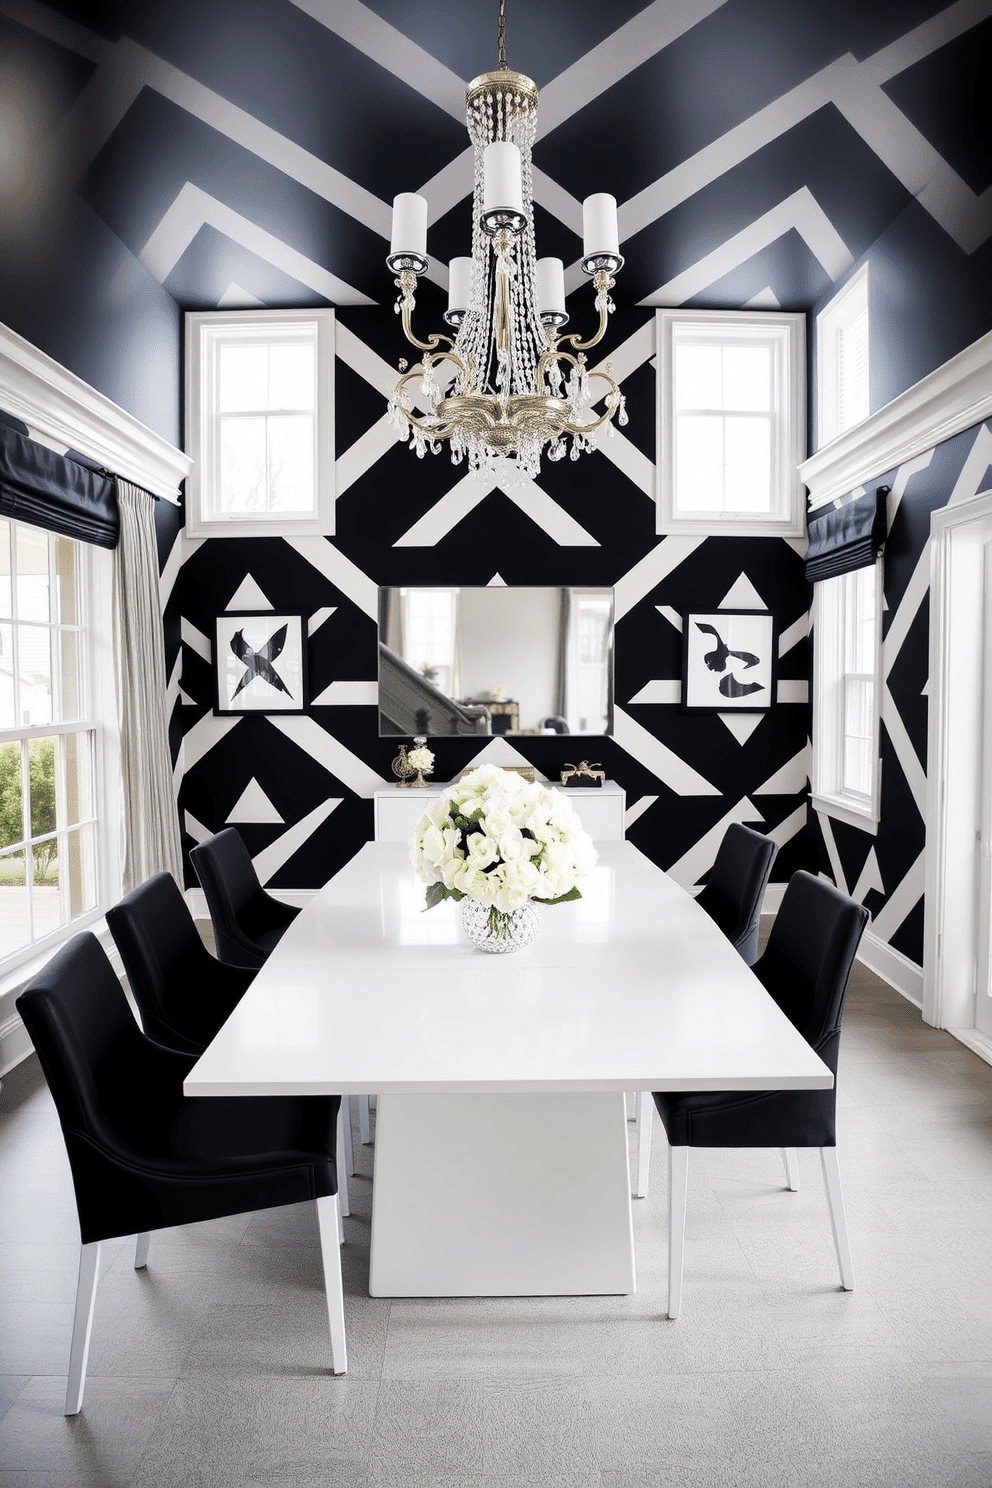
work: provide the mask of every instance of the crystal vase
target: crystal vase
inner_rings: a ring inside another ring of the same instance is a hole
[[[508,953],[526,947],[536,936],[540,921],[539,906],[529,900],[515,910],[504,912],[483,901],[466,898],[461,901],[462,924],[468,938],[478,949],[494,953]]]

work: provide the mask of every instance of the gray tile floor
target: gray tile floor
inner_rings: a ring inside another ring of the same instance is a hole
[[[992,1070],[947,1035],[928,1028],[900,996],[859,967],[852,978],[840,1071],[841,1159],[858,1281],[855,1294],[839,1292],[817,1157],[800,1152],[802,1191],[789,1194],[777,1153],[692,1154],[683,1315],[666,1321],[665,1143],[657,1127],[650,1197],[634,1205],[639,1292],[626,1298],[387,1301],[367,1297],[372,1148],[360,1151],[344,1256],[350,1373],[329,1377],[315,1216],[308,1205],[155,1234],[147,1273],[134,1272],[130,1242],[113,1243],[99,1290],[84,1412],[67,1421],[62,1410],[79,1236],[66,1160],[50,1097],[33,1058],[6,1077],[0,1102],[0,1488],[240,1488],[244,1485],[353,1488],[776,1488],[991,1488],[992,1472]]]

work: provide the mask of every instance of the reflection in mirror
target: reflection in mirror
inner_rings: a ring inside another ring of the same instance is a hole
[[[612,734],[613,589],[585,587],[408,587],[379,589],[379,736],[491,734]]]

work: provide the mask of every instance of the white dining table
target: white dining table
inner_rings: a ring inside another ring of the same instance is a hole
[[[377,1093],[369,1290],[375,1296],[476,1296],[626,1293],[636,1289],[625,1091],[831,1088],[832,1075],[693,898],[628,842],[605,842],[576,902],[542,908],[539,934],[528,948],[506,955],[475,950],[461,930],[459,905],[447,900],[429,911],[404,843],[369,842],[310,900],[184,1082],[188,1096]]]

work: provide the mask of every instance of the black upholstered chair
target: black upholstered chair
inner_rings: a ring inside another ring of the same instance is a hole
[[[778,848],[773,840],[741,824],[733,823],[726,829],[707,882],[695,899],[734,946],[749,966],[757,958],[762,901]],[[636,1174],[634,1192],[636,1197],[646,1197],[649,1177],[653,1107],[649,1092],[638,1092],[636,1099]]]
[[[139,1030],[110,961],[93,935],[83,932],[66,945],[17,998],[17,1008],[32,1039],[59,1113],[74,1184],[82,1243],[64,1413],[74,1415],[81,1409],[102,1241],[136,1233],[135,1268],[146,1265],[150,1231],[313,1199],[317,1204],[334,1374],[346,1371],[346,1356],[339,1247],[341,1232],[334,1150],[339,1097],[186,1098],[181,1087],[194,1059],[156,1045]]]
[[[255,970],[222,964],[205,947],[179,887],[169,873],[162,872],[140,885],[107,912],[107,921],[119,951],[134,999],[140,1012],[143,1030],[149,1038],[175,1051],[200,1055],[239,1001],[256,974]]]
[[[757,960],[761,907],[765,891],[778,848],[772,839],[741,824],[733,823],[728,828],[722,840],[707,882],[696,897],[696,902],[705,910],[735,947],[749,966]]]
[[[819,1148],[842,1287],[853,1291],[854,1279],[836,1150],[836,1083],[841,1019],[849,975],[867,919],[867,910],[826,882],[800,870],[790,879],[765,949],[753,970],[775,1001],[836,1077],[833,1089],[825,1090],[654,1093],[654,1102],[669,1136],[669,1317],[676,1318],[680,1312],[689,1147],[777,1147],[785,1150],[788,1187],[798,1189],[795,1148]]]
[[[149,1038],[177,1052],[199,1056],[213,1038],[256,975],[256,969],[224,964],[207,952],[181,891],[169,873],[162,873],[146,881],[109,910],[106,917],[123,962],[130,987],[141,1016],[143,1030]],[[355,1170],[348,1105],[340,1122],[338,1155],[339,1199],[342,1215],[350,1215],[347,1175]],[[364,1117],[362,1141],[368,1141],[368,1098],[359,1113]]]
[[[265,892],[260,883],[243,840],[234,828],[227,828],[191,850],[190,857],[204,892],[213,927],[218,958],[228,965],[257,968],[261,966],[299,912],[298,908],[284,904]]]

